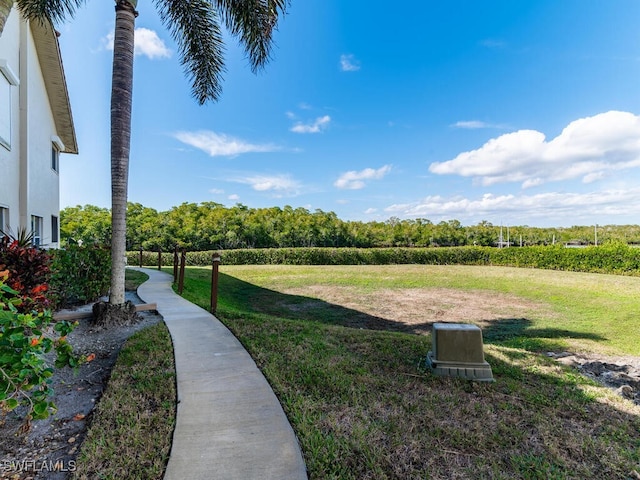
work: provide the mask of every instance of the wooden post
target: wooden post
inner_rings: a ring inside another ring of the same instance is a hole
[[[139,253],[139,265],[141,269],[143,266],[143,250],[141,246]]]
[[[162,250],[159,246],[158,251],[158,270],[161,270],[162,268]]]
[[[218,307],[217,306],[218,284],[220,257],[219,253],[214,253],[212,261],[212,267],[211,288],[210,311],[214,315]]]
[[[173,263],[173,283],[176,283],[178,279],[178,247],[177,244],[174,248]]]
[[[184,273],[186,261],[186,250],[183,249],[181,255],[180,269],[178,285],[178,293],[181,295],[183,291],[184,283]]]

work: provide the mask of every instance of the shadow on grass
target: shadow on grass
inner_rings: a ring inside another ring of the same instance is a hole
[[[562,350],[564,346],[559,339],[586,339],[596,341],[605,341],[606,337],[590,332],[581,332],[558,328],[535,328],[532,321],[526,318],[508,318],[506,319],[494,319],[482,321],[483,338],[486,343],[491,343],[534,351],[553,350]]]
[[[286,294],[255,285],[225,274],[220,274],[220,293],[221,301],[230,308],[242,311],[250,310],[255,313],[263,313],[293,320],[316,321],[321,323],[339,325],[352,328],[391,331],[423,335],[430,332],[435,321],[431,320],[420,323],[408,323],[367,313],[311,297]],[[485,342],[523,348],[534,351],[551,350],[559,350],[563,348],[562,343],[552,340],[569,338],[602,341],[607,339],[599,335],[588,332],[580,332],[559,328],[534,328],[532,320],[525,318],[494,318],[477,322],[482,328]]]
[[[315,298],[304,296],[286,294],[255,285],[225,274],[220,274],[219,295],[221,304],[233,309],[271,315],[292,320],[311,321],[354,328],[419,333],[425,333],[431,330],[431,322],[410,325],[405,323],[373,315]]]

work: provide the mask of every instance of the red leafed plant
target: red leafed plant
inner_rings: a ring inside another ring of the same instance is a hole
[[[5,236],[0,239],[0,270],[6,270],[10,273],[6,284],[18,293],[22,301],[18,308],[22,313],[34,310],[40,311],[51,306],[47,294],[50,275],[50,255],[45,251],[29,246],[25,246],[15,239]]]

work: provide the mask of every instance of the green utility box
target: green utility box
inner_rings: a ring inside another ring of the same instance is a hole
[[[482,333],[479,327],[471,324],[449,323],[434,323],[432,333],[432,349],[427,356],[427,363],[435,375],[457,377],[471,380],[489,382],[494,381],[490,365],[484,360]]]

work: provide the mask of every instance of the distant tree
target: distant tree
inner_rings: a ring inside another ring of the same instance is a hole
[[[61,240],[63,244],[71,242],[76,243],[81,243],[86,245],[93,244],[105,246],[110,245],[111,239],[111,217],[110,210],[106,208],[102,208],[91,205],[68,207],[60,211],[60,230]]]
[[[127,250],[132,250],[142,248],[146,250],[155,250],[162,246],[162,240],[163,236],[161,230],[162,225],[159,214],[155,209],[143,206],[139,203],[134,203],[128,202],[127,207],[127,225],[126,246]]]
[[[499,235],[496,234],[496,228],[489,222],[483,220],[475,226],[467,228],[469,235],[469,240],[471,244],[481,246],[494,246],[498,240]],[[506,242],[506,236],[504,240]]]

